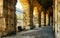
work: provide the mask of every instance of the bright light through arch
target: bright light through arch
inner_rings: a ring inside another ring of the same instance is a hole
[[[20,0],[17,0],[16,8],[18,8],[22,10],[22,6],[20,2],[18,1]]]

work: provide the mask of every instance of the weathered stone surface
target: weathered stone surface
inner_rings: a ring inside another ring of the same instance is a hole
[[[54,17],[55,15],[55,36],[56,38],[60,38],[60,0],[56,1],[58,0],[55,0],[55,10],[54,15],[55,13]]]
[[[16,21],[15,18],[16,17],[14,13],[15,13],[15,5],[14,7],[15,3],[14,5],[15,1],[16,0],[9,0],[11,1],[5,0],[0,0],[0,35],[6,35],[10,33],[15,32],[16,31],[15,27],[16,29],[16,22],[13,21]]]

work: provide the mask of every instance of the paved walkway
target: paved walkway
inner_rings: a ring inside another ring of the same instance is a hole
[[[5,38],[55,38],[52,36],[54,36],[53,32],[54,34],[53,29],[52,27],[44,27],[42,28],[38,28],[33,30],[21,32],[18,33],[14,36],[2,37]]]

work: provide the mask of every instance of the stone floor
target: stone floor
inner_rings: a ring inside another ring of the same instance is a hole
[[[54,38],[54,35],[53,28],[48,26],[48,27],[39,28],[32,30],[22,32],[18,32],[15,36],[11,36],[3,37],[1,38]]]

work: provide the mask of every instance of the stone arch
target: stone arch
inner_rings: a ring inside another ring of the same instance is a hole
[[[25,27],[30,26],[32,29],[34,27],[33,22],[33,11],[34,7],[38,7],[37,8],[39,14],[38,15],[38,19],[39,27],[41,27],[41,14],[42,10],[44,12],[48,11],[44,9],[37,0],[19,0],[20,4],[21,2],[23,13],[23,25],[21,26]],[[46,13],[44,13],[44,19],[43,17],[44,21],[44,26],[46,26],[46,15],[49,15]]]
[[[37,6],[35,6],[33,10],[33,24],[37,29],[39,27],[38,18],[38,14],[39,14]]]
[[[18,0],[21,4],[22,5],[23,17],[23,22],[22,29],[25,29],[23,28],[29,29],[26,27],[29,27],[29,23],[30,25],[29,20],[29,11],[30,13],[29,9],[29,5],[28,0]]]

